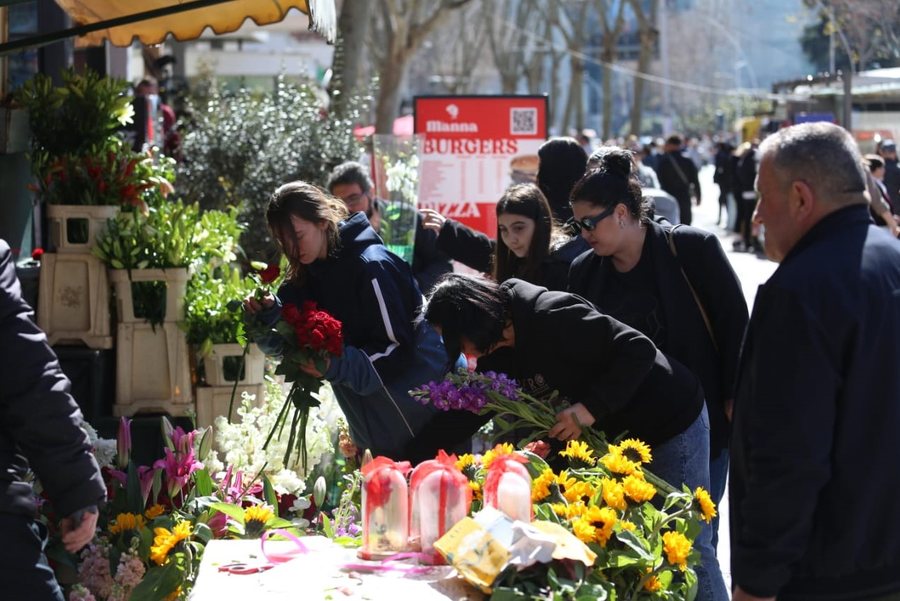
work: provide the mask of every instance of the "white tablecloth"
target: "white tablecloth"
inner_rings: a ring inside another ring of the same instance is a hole
[[[325,537],[303,537],[303,541],[311,551],[263,572],[250,574],[233,574],[219,571],[220,566],[238,562],[256,565],[269,563],[262,554],[259,540],[214,540],[207,545],[200,568],[198,578],[191,596],[191,601],[263,601],[289,599],[313,600],[324,599],[338,600],[393,601],[411,599],[418,601],[475,601],[485,598],[482,594],[459,578],[450,566],[438,566],[421,575],[405,575],[397,573],[365,573],[342,570],[341,565],[348,563],[365,563],[356,558],[356,549],[346,549],[336,545]],[[298,548],[292,541],[271,541],[266,543],[266,551],[284,553]]]

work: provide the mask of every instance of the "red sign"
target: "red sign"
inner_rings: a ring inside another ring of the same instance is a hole
[[[425,135],[418,203],[421,207],[430,208],[495,238],[497,232],[495,205],[510,184],[533,180],[537,170],[537,150],[547,137],[547,98],[543,96],[426,96],[414,98],[414,132]]]

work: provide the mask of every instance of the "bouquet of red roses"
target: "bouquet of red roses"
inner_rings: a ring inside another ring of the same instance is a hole
[[[282,310],[282,318],[274,328],[284,340],[283,360],[274,373],[284,375],[285,381],[293,383],[285,403],[264,445],[266,449],[276,431],[280,434],[289,419],[290,425],[288,445],[284,461],[286,466],[294,449],[299,452],[302,468],[305,473],[307,459],[306,430],[310,409],[320,405],[317,395],[324,379],[304,371],[301,366],[314,366],[319,373],[325,374],[331,356],[340,357],[343,351],[342,323],[326,312],[319,310],[315,302],[307,301],[299,308],[293,304],[286,304]],[[288,412],[293,407],[292,415],[288,418]]]

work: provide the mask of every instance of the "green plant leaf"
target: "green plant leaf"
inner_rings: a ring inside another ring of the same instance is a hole
[[[210,505],[211,509],[221,512],[232,518],[242,525],[244,522],[244,512],[242,508],[228,503],[218,502]]]

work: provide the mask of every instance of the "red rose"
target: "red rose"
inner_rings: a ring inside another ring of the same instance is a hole
[[[37,261],[41,260],[42,255],[44,254],[44,250],[42,248],[38,247],[33,250],[31,256],[33,260]]]
[[[296,328],[299,323],[301,319],[300,313],[296,305],[288,303],[289,304],[285,304],[282,310],[282,318],[290,324]]]
[[[280,267],[276,264],[269,264],[266,268],[258,272],[261,280],[263,283],[268,284],[272,283],[276,281],[280,275]]]

